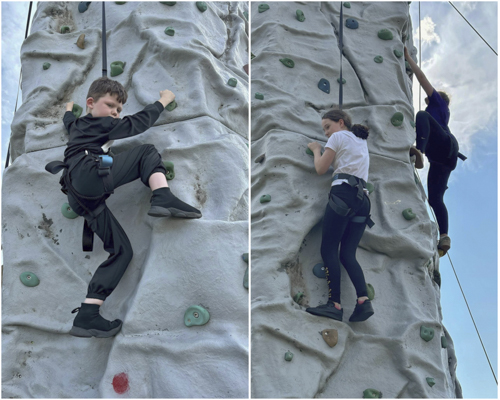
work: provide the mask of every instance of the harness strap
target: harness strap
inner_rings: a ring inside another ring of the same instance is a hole
[[[363,189],[366,188],[366,183],[364,180],[353,175],[343,173],[339,173],[334,175],[332,180],[334,181],[338,179],[345,179],[347,180],[349,185],[353,187],[358,187],[357,198],[362,201],[364,194]]]
[[[337,196],[330,193],[329,198],[329,205],[332,209],[335,212],[341,216],[345,216],[349,217],[351,222],[358,223],[366,223],[371,229],[375,224],[371,218],[371,215],[365,216],[356,216],[355,214],[342,199]]]

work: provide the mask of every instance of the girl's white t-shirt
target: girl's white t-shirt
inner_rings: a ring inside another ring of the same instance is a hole
[[[336,154],[332,164],[334,171],[333,175],[340,173],[350,174],[362,179],[366,182],[368,180],[369,162],[369,157],[367,141],[356,136],[351,132],[346,130],[342,130],[332,134],[326,143],[325,148],[331,148]],[[332,182],[332,186],[348,181],[344,179],[339,179]]]

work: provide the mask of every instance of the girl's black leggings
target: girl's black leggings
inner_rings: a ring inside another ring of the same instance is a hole
[[[323,222],[321,250],[321,255],[324,263],[329,289],[329,300],[340,303],[341,272],[340,267],[341,261],[356,289],[357,297],[367,296],[367,291],[366,284],[363,272],[359,264],[356,259],[356,251],[364,231],[366,224],[352,222],[349,217],[339,215],[327,204]],[[357,189],[345,183],[339,185],[332,186],[330,193],[334,194],[342,199],[351,208],[355,211],[357,216],[368,216],[370,212],[370,202],[367,196],[363,196],[363,200],[357,199]]]

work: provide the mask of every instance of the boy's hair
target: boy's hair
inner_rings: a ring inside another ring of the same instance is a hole
[[[344,121],[344,124],[350,132],[351,131],[356,136],[362,139],[366,140],[369,134],[369,128],[363,125],[357,124],[353,125],[350,117],[347,113],[341,110],[331,109],[325,113],[322,117],[322,119],[328,119],[337,122],[341,119]]]
[[[92,97],[96,101],[100,98],[105,96],[106,94],[115,95],[117,96],[117,99],[120,103],[125,104],[128,97],[127,93],[122,84],[117,81],[109,79],[108,77],[101,77],[93,82],[90,87],[86,98]]]
[[[441,97],[446,103],[449,107],[450,100],[449,96],[446,92],[442,91],[438,91],[438,93]]]

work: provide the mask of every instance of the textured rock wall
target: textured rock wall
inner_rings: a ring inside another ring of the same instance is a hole
[[[259,12],[257,3],[252,3],[252,82],[252,143],[251,147],[252,189],[252,397],[359,398],[367,388],[378,390],[386,397],[461,397],[461,389],[455,375],[456,361],[452,341],[442,323],[437,248],[437,228],[427,215],[423,186],[416,182],[408,151],[414,139],[411,75],[406,71],[404,56],[398,58],[393,50],[403,51],[404,42],[415,55],[408,2],[355,2],[349,3],[271,2],[267,11]],[[338,103],[340,64],[338,41],[340,8],[343,3],[344,25],[349,17],[359,23],[357,30],[344,27],[343,74],[344,110],[348,111],[354,122],[370,126],[368,142],[370,157],[369,181],[375,188],[370,196],[375,227],[366,230],[357,252],[357,257],[365,273],[366,281],[373,286],[375,315],[365,322],[347,323],[355,304],[355,291],[346,273],[342,271],[342,302],[344,309],[344,323],[305,313],[305,307],[326,303],[328,290],[326,280],[313,276],[312,267],[320,262],[321,224],[331,180],[331,172],[319,177],[314,170],[313,158],[304,152],[309,141],[327,142],[321,130],[321,114]],[[330,349],[320,334],[325,328],[338,331],[338,344]],[[420,337],[421,326],[434,329],[434,338],[427,342]],[[321,78],[329,80],[332,89],[329,95],[317,88]],[[395,127],[390,120],[397,111],[404,115],[403,125]],[[380,40],[377,32],[387,28],[393,35],[392,40]],[[401,214],[411,207],[417,218],[407,221]],[[289,69],[280,61],[281,57],[293,59],[295,66]],[[306,19],[301,23],[296,17],[296,9],[302,10]],[[291,362],[284,361],[287,350],[295,354]],[[260,196],[270,194],[271,202],[260,203]],[[299,304],[292,299],[300,292],[305,295]],[[255,92],[263,93],[264,100],[255,99]],[[374,62],[375,56],[383,56],[383,63]],[[434,378],[435,384],[431,387],[425,378]],[[442,335],[447,339],[447,348],[442,347]]]
[[[61,214],[61,205],[68,200],[59,190],[58,177],[44,171],[45,163],[62,158],[68,136],[62,122],[66,102],[72,100],[83,107],[90,83],[102,75],[101,28],[101,3],[91,3],[88,10],[80,14],[77,2],[39,2],[30,34],[21,48],[23,102],[12,123],[11,152],[14,161],[3,175],[3,214],[2,227],[4,257],[3,282],[3,397],[248,397],[248,290],[242,286],[246,265],[241,256],[248,251],[248,78],[242,67],[248,63],[248,24],[243,13],[249,10],[246,2],[211,2],[203,14],[193,2],[178,2],[174,6],[153,2],[106,3],[108,76],[111,61],[126,61],[125,71],[114,78],[124,84],[129,96],[122,115],[133,114],[159,98],[159,91],[168,88],[176,94],[177,109],[163,112],[156,125],[140,136],[115,142],[112,150],[117,153],[144,143],[154,143],[164,159],[175,163],[175,177],[169,185],[179,197],[203,211],[202,220],[154,219],[148,216],[150,192],[139,180],[116,190],[106,203],[123,226],[133,245],[134,257],[120,284],[101,309],[104,317],[124,320],[122,331],[113,339],[81,339],[68,335],[74,315],[69,312],[83,301],[92,273],[108,255],[97,237],[92,254],[81,252],[82,218],[68,219]],[[187,328],[182,317],[190,305],[202,305],[211,313],[209,324]],[[23,286],[19,276],[29,270],[41,279],[37,287]],[[75,46],[80,33],[85,33],[85,50]],[[173,37],[163,33],[168,25],[176,29]],[[237,87],[226,85],[230,78],[237,78]],[[70,33],[60,34],[60,27],[70,26]],[[48,70],[41,69],[44,62],[52,63]]]

